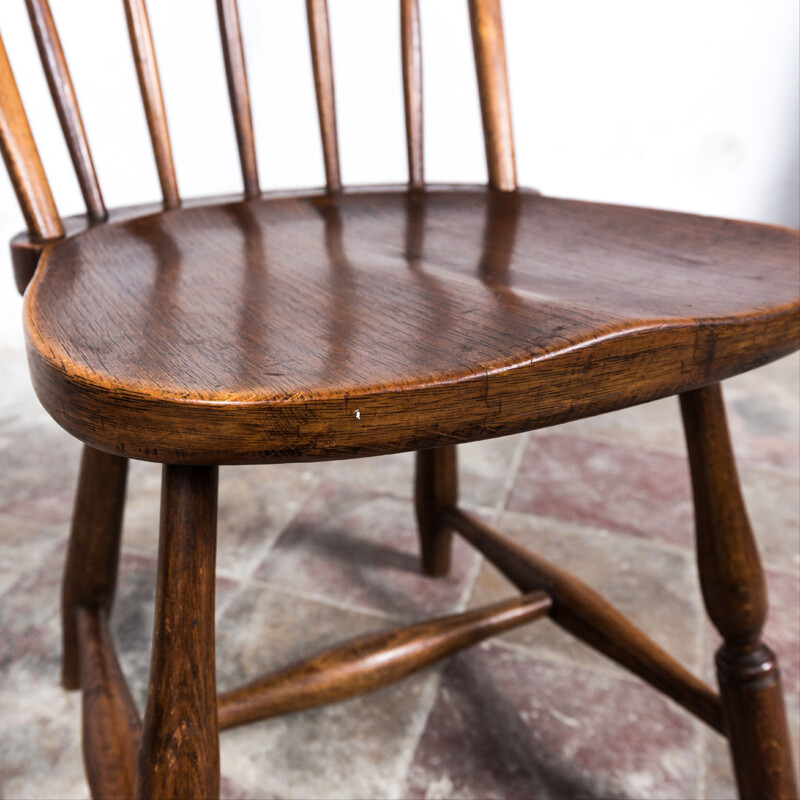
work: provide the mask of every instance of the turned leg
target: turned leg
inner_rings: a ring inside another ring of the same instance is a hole
[[[761,641],[761,633],[767,613],[765,581],[756,544],[746,514],[730,443],[721,391],[719,384],[680,395],[692,477],[696,516],[698,565],[703,598],[710,618],[725,640],[715,657],[726,724],[740,796],[745,800],[756,798],[771,800],[797,797],[790,743],[777,660],[774,653]]]
[[[219,747],[214,645],[214,598],[218,467],[165,466],[163,474],[157,588],[149,690],[138,761],[135,797],[141,800],[156,798],[208,799],[219,797]]]
[[[66,689],[80,689],[80,662],[78,636],[78,609],[82,606],[97,606],[109,615],[115,592],[128,465],[128,459],[102,452],[84,445],[80,469],[62,590],[62,630],[63,636],[62,683]]]
[[[432,576],[442,576],[449,572],[452,542],[452,529],[443,522],[441,511],[456,504],[458,495],[457,466],[456,445],[416,452],[415,504],[421,548],[423,573]]]

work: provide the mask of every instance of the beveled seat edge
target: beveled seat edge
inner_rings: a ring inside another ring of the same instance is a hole
[[[291,402],[227,402],[153,397],[126,390],[98,386],[66,371],[28,344],[28,356],[34,388],[44,407],[59,425],[83,442],[104,451],[141,460],[179,464],[237,464],[302,462],[372,456],[486,439],[546,427],[639,404],[712,384],[775,360],[800,348],[800,301],[764,314],[721,320],[673,322],[619,331],[508,368],[435,384]]]

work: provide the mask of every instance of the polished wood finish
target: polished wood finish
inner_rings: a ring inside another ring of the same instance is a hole
[[[441,576],[447,574],[450,567],[452,543],[452,529],[443,522],[442,511],[457,504],[458,496],[457,452],[455,445],[417,452],[415,467],[415,507],[420,541],[423,573],[432,576]]]
[[[241,166],[245,193],[246,197],[259,197],[260,190],[249,92],[237,0],[217,0],[217,8],[229,94]]]
[[[401,0],[401,49],[408,166],[409,170],[409,186],[414,189],[421,189],[424,183],[423,112],[421,39],[418,0]]]
[[[180,201],[162,92],[152,37],[145,0],[124,0],[128,29],[139,84],[151,139],[165,208],[172,208],[179,205]]]
[[[452,508],[443,512],[444,521],[470,541],[489,561],[523,592],[542,590],[547,592],[552,602],[549,614],[552,620],[575,636],[654,686],[716,730],[723,732],[722,711],[719,698],[710,688],[685,669],[602,597],[574,576],[500,535],[473,515],[460,509]]]
[[[106,219],[107,212],[96,174],[74,88],[48,0],[25,0],[40,56],[50,90],[89,216],[94,220]]]
[[[137,710],[115,654],[108,624],[107,612],[99,606],[81,606],[76,613],[81,656],[80,661],[81,684],[83,692],[83,748],[86,773],[92,797],[107,800],[130,800],[134,793],[135,765],[141,731],[141,724]]]
[[[77,689],[81,686],[79,665],[80,651],[77,626],[79,609],[89,606],[102,610],[106,617],[110,614],[115,594],[128,465],[129,460],[85,446],[83,450],[62,588],[62,626],[63,636],[62,683],[66,689]]]
[[[0,149],[28,229],[37,239],[51,239],[63,236],[64,231],[33,137],[2,39],[0,37]]]
[[[778,664],[774,653],[760,640],[767,613],[766,588],[762,566],[742,497],[728,432],[720,385],[712,385],[680,396],[694,491],[698,566],[704,602],[710,618],[725,640],[715,657],[727,728],[740,796],[789,799],[798,797],[792,761],[792,747],[785,714]]]
[[[67,65],[47,0],[26,0],[48,80],[89,214],[61,221],[53,201],[4,49],[0,41],[0,145],[29,229],[11,243],[15,277],[25,296],[25,330],[32,375],[39,398],[58,423],[86,443],[64,579],[64,684],[83,689],[85,763],[94,797],[213,798],[219,794],[219,729],[372,691],[467,645],[547,613],[557,624],[652,684],[729,739],[742,796],[796,797],[777,662],[759,636],[766,612],[763,576],[738,487],[717,381],[788,354],[800,345],[797,231],[695,216],[547,198],[517,186],[500,0],[468,0],[490,186],[425,186],[420,22],[418,0],[399,0],[409,182],[402,187],[341,188],[328,8],[325,0],[305,0],[326,178],[326,190],[261,194],[237,0],[216,0],[245,197],[181,203],[145,0],[123,0],[164,204],[105,211]],[[216,698],[214,654],[214,582],[218,464],[308,461],[417,449],[415,497],[424,572],[439,576],[448,570],[453,529],[457,530],[527,595],[495,606],[354,640]],[[688,672],[579,579],[515,545],[457,506],[456,444],[557,424],[681,392],[697,509],[699,567],[706,607],[725,640],[717,656],[720,696]],[[128,457],[164,462],[157,591],[149,696],[141,727],[111,642],[108,619],[114,594]]]
[[[203,205],[96,227],[47,248],[25,297],[25,326],[34,385],[44,406],[64,428],[93,447],[147,460],[203,464],[297,461],[370,455],[458,443],[532,429],[632,405],[696,387],[780,357],[798,347],[800,320],[796,272],[800,249],[797,231],[672,213],[546,198],[536,194],[450,187],[411,193],[403,190],[372,190],[265,197],[261,202]],[[408,263],[409,214],[416,214],[418,258]]]
[[[214,644],[214,606],[218,469],[214,467],[188,467],[165,465],[163,469],[157,592],[149,689],[138,761],[135,797],[139,800],[155,798],[216,798],[219,793],[219,753]]]
[[[469,0],[469,7],[483,125],[490,186],[501,191],[513,191],[517,186],[512,125],[500,0]]]
[[[327,188],[329,192],[339,191],[342,187],[339,162],[333,71],[327,0],[306,0],[312,62],[317,102]]]
[[[224,729],[273,716],[342,700],[382,688],[426,667],[445,657],[494,635],[540,618],[550,609],[550,600],[546,593],[540,591],[484,608],[383,633],[368,635],[333,648],[220,696],[219,705],[219,725]]]

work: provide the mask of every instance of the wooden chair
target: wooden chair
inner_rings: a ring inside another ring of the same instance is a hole
[[[67,66],[47,0],[26,0],[46,75],[86,203],[87,215],[61,220],[46,181],[5,51],[0,43],[0,145],[29,230],[11,243],[33,382],[46,411],[85,445],[63,587],[63,684],[83,691],[85,764],[94,797],[215,797],[219,790],[218,730],[371,691],[484,638],[544,615],[648,682],[729,739],[742,797],[797,797],[777,660],[760,638],[767,608],[763,573],[741,497],[718,382],[794,351],[800,338],[797,232],[765,225],[554,199],[517,187],[499,0],[469,0],[490,186],[427,186],[423,174],[420,31],[417,0],[400,0],[409,175],[407,187],[342,189],[339,166],[326,0],[306,0],[327,185],[323,190],[261,194],[236,0],[216,0],[244,185],[243,198],[181,202],[144,0],[123,0],[164,203],[109,212],[104,205]],[[346,458],[418,450],[415,487],[423,570],[432,577],[447,573],[453,531],[471,543],[518,587],[522,596],[486,608],[350,642],[218,697],[214,669],[214,593],[217,466]],[[517,546],[457,506],[456,444],[565,422],[679,393],[696,502],[697,552],[704,603],[724,642],[717,655],[719,694],[692,675],[593,591],[566,572]],[[156,609],[149,695],[141,723],[108,635],[129,458],[164,463]],[[478,246],[466,233],[482,230]]]

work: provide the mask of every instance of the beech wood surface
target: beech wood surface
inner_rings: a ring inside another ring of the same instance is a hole
[[[798,793],[792,760],[793,749],[786,719],[778,664],[775,655],[761,640],[761,632],[767,617],[767,599],[765,581],[758,550],[745,509],[730,441],[721,389],[718,384],[680,395],[694,491],[698,567],[703,598],[710,618],[724,639],[716,658],[722,701],[740,797],[745,798],[765,798],[769,800],[796,800]]]
[[[137,74],[165,207],[172,208],[180,205],[180,199],[174,165],[166,115],[155,53],[145,0],[124,0],[129,35]]]
[[[217,7],[228,88],[242,172],[245,193],[246,197],[259,197],[260,191],[248,84],[237,0],[217,0]]]
[[[424,183],[423,111],[421,37],[418,0],[401,0],[401,48],[408,166],[410,186],[415,189],[423,188]]]
[[[277,672],[219,696],[219,725],[224,729],[273,716],[342,700],[382,688],[428,666],[445,657],[490,637],[544,616],[551,605],[546,593],[541,591],[479,609],[391,631],[368,635],[329,649]]]
[[[81,664],[83,751],[86,774],[92,797],[98,800],[129,800],[134,796],[135,766],[141,730],[138,712],[115,654],[106,611],[97,606],[81,606],[76,613],[80,644]]]
[[[157,588],[149,689],[138,760],[135,797],[139,800],[155,798],[216,798],[219,794],[219,751],[215,673],[214,618],[216,535],[218,469],[214,467],[189,467],[165,465],[163,469]]]
[[[89,216],[95,220],[106,219],[107,213],[95,170],[75,92],[61,43],[50,8],[48,0],[25,0],[38,49],[49,87]]]
[[[490,186],[501,191],[511,191],[517,187],[512,125],[500,0],[469,0],[469,8],[485,143]]]
[[[64,231],[33,137],[2,38],[0,36],[0,149],[28,229],[37,239],[50,239],[64,236]]]
[[[80,689],[79,653],[77,614],[82,607],[89,606],[99,609],[108,617],[111,611],[115,594],[128,467],[128,460],[85,446],[82,455],[62,588],[62,683],[66,689]]]
[[[424,192],[384,190],[275,197],[256,202],[203,205],[95,227],[46,248],[25,298],[24,320],[34,386],[47,411],[68,431],[94,447],[141,459],[182,463],[239,463],[313,460],[421,449],[523,431],[640,403],[719,380],[792,352],[799,342],[798,231],[695,216],[547,198],[534,193],[430,187]]]
[[[676,661],[601,596],[574,576],[502,536],[468,512],[453,508],[443,511],[444,520],[469,541],[499,570],[524,593],[542,589],[550,596],[552,603],[549,615],[558,625],[651,684],[719,732],[725,732],[719,695]]]
[[[317,102],[327,189],[331,192],[339,191],[342,185],[340,172],[332,58],[327,0],[306,0],[312,62]]]

